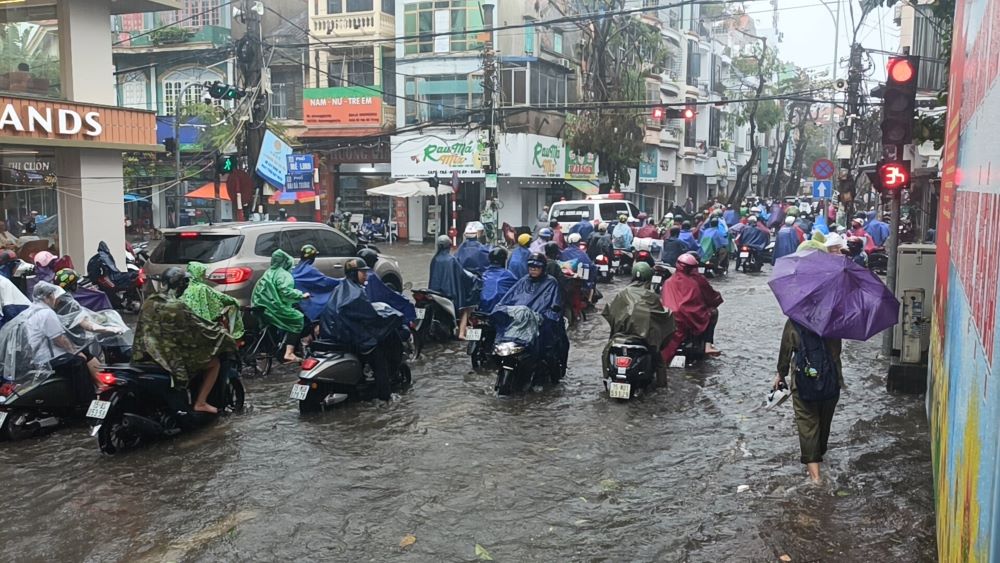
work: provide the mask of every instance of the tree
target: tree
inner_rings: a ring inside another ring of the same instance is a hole
[[[629,169],[637,167],[643,149],[644,119],[646,112],[628,108],[598,107],[603,103],[646,103],[645,77],[651,72],[658,73],[656,65],[665,60],[667,54],[660,31],[634,15],[614,15],[581,23],[582,39],[580,61],[583,78],[583,101],[592,102],[596,109],[585,109],[567,119],[566,137],[569,148],[578,153],[593,153],[599,156],[601,169],[607,176],[611,187],[629,181]],[[617,12],[625,9],[628,0],[579,0],[577,4],[581,13]]]

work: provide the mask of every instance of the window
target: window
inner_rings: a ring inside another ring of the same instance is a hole
[[[271,117],[278,119],[288,119],[288,85],[284,83],[272,83],[272,95],[270,96],[271,108]]]
[[[219,80],[224,81],[224,77],[200,68],[190,68],[183,70],[175,71],[166,75],[162,83],[163,101],[163,115],[175,115],[177,98],[188,84]],[[200,103],[202,99],[202,90],[198,88],[188,88],[181,105],[183,106]],[[221,105],[222,101],[215,101],[216,105]]]
[[[342,0],[327,0],[327,14],[338,14],[342,12]]]
[[[182,27],[220,26],[220,15],[219,0],[184,0],[181,9],[171,12],[164,12],[160,14],[159,23],[163,25],[175,24]]]
[[[3,40],[0,44],[0,91],[56,98],[61,97],[59,33],[56,6],[11,7],[0,9],[0,36]]]
[[[566,75],[562,73],[554,74],[549,74],[541,70],[539,66],[534,66],[531,70],[532,93],[531,100],[531,104],[552,105],[564,104],[566,100]]]
[[[381,5],[382,3],[382,13],[388,14],[395,15],[395,0],[382,0]]]
[[[559,54],[563,54],[563,33],[560,31],[554,31],[552,38],[552,47],[554,52]]]
[[[144,71],[134,71],[127,74],[119,78],[120,100],[120,106],[133,109],[148,109],[147,100],[147,80]]]
[[[526,84],[527,68],[512,68],[503,70],[501,80],[502,93],[501,106],[525,105],[527,102],[527,88]]]
[[[367,12],[373,10],[373,0],[346,0],[347,6],[347,11],[351,13],[356,12]]]
[[[592,206],[588,204],[580,204],[576,205],[557,205],[553,206],[552,215],[553,220],[557,220],[561,222],[578,222],[582,219],[591,219]]]
[[[687,84],[693,86],[697,86],[700,75],[701,59],[697,41],[692,40],[688,40],[687,53]]]
[[[712,107],[710,108],[709,139],[709,147],[720,147],[720,133],[722,117],[722,113],[720,109]]]
[[[314,237],[314,244],[322,257],[350,257],[355,255],[356,251],[355,245],[342,235],[328,230],[317,230],[308,232]]]
[[[374,85],[374,57],[357,57],[350,55],[345,55],[338,60],[331,60],[328,65],[328,87],[359,85],[366,86]]]
[[[606,222],[615,221],[620,213],[624,213],[628,214],[630,210],[626,202],[622,201],[613,202],[601,203],[600,206],[601,220]]]
[[[440,75],[415,78],[407,78],[405,84],[405,96],[412,99],[405,102],[405,114],[406,124],[410,125],[431,120],[446,120],[454,117],[465,119],[467,110],[482,107],[482,85],[480,80],[475,80],[465,75]],[[411,100],[418,100],[425,103],[419,103]]]
[[[483,25],[480,3],[474,0],[438,0],[406,4],[404,14],[404,35],[409,36],[425,34],[428,35],[406,41],[404,45],[406,55],[437,52],[458,52],[475,50],[481,47],[476,33],[436,36],[430,35],[443,33],[482,29]]]
[[[278,243],[280,232],[270,232],[259,235],[256,241],[254,250],[254,254],[258,256],[263,256],[270,257],[273,252],[279,248]]]
[[[201,234],[192,238],[183,238],[177,234],[166,236],[160,244],[153,251],[151,259],[160,264],[185,264],[191,261],[197,261],[209,264],[229,259],[237,253],[243,239],[242,235],[209,235]]]

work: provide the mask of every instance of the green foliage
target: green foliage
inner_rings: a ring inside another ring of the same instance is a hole
[[[46,79],[55,84],[59,82],[60,69],[58,57],[42,51],[43,42],[39,41],[32,42],[35,34],[43,32],[41,27],[34,24],[19,23],[0,25],[0,72],[15,71],[20,63],[25,63],[29,65],[32,78]]]
[[[157,28],[151,32],[149,36],[151,42],[157,45],[163,44],[180,43],[185,41],[194,34],[188,29],[176,26]]]

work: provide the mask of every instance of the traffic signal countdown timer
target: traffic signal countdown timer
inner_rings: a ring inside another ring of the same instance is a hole
[[[917,76],[919,58],[911,56],[891,57],[887,65],[887,74],[886,85],[883,97],[883,112],[881,126],[883,147],[887,148],[912,143],[913,137],[913,127],[916,116],[916,108]]]
[[[878,169],[878,180],[883,191],[891,193],[896,193],[900,190],[909,188],[910,180],[910,165],[909,161],[889,161],[881,164]]]

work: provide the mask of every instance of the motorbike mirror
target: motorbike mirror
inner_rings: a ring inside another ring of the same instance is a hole
[[[404,291],[408,291],[412,289],[413,285],[412,282],[406,282],[405,284],[404,282],[403,289]]]

